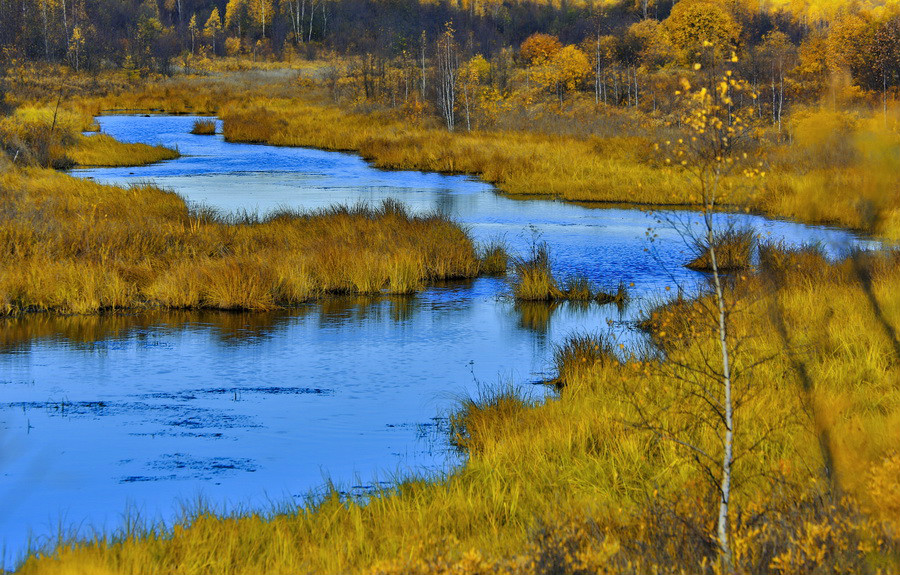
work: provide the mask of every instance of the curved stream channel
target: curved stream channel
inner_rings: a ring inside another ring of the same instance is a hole
[[[526,253],[536,239],[549,243],[558,275],[580,271],[608,290],[631,282],[632,303],[624,310],[612,305],[515,306],[504,279],[490,278],[432,287],[411,298],[339,298],[281,313],[160,312],[102,317],[30,317],[0,321],[0,541],[5,546],[4,564],[11,566],[30,544],[39,546],[59,534],[88,536],[124,526],[128,515],[148,521],[172,521],[201,498],[215,509],[271,509],[273,505],[297,502],[331,478],[343,490],[361,492],[402,475],[445,472],[459,462],[446,442],[443,418],[462,396],[504,381],[543,394],[543,386],[528,385],[548,374],[553,347],[574,331],[613,331],[622,343],[635,344],[640,338],[629,322],[643,304],[664,296],[666,286],[695,285],[702,277],[682,267],[691,257],[678,233],[638,210],[596,209],[549,200],[514,200],[495,193],[491,186],[466,177],[376,170],[355,155],[314,150],[225,143],[221,137],[189,135],[194,117],[99,117],[101,129],[119,139],[177,146],[184,157],[144,168],[77,170],[74,175],[122,185],[149,181],[226,212],[240,210],[266,212],[280,206],[313,209],[336,204],[398,199],[415,212],[442,210],[469,227],[476,240],[504,237],[514,252]],[[763,233],[792,244],[816,241],[838,251],[856,240],[850,233],[741,215]],[[660,237],[650,245],[647,228]]]

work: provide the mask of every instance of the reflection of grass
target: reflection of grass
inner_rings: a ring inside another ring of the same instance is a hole
[[[11,170],[0,175],[0,188],[8,192],[5,209],[0,217],[0,253],[7,254],[0,263],[0,313],[39,311],[82,313],[129,308],[166,307],[170,308],[269,309],[293,305],[330,293],[412,293],[428,281],[475,276],[480,268],[473,243],[459,226],[440,215],[411,216],[398,203],[386,202],[382,207],[340,207],[309,214],[285,211],[264,219],[248,218],[228,221],[206,210],[190,211],[178,196],[146,186],[122,190],[42,169]]]
[[[541,333],[545,333],[549,326],[553,313],[560,304],[553,301],[549,302],[543,301],[517,301],[515,304],[515,311],[517,312],[520,326]]]
[[[199,135],[215,135],[216,131],[216,123],[214,119],[198,119],[193,124],[191,131],[192,134]]]

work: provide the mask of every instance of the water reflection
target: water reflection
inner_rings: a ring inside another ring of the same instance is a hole
[[[72,349],[95,352],[113,349],[120,341],[133,340],[140,347],[159,347],[161,338],[188,329],[206,329],[219,346],[242,346],[256,343],[282,330],[291,323],[304,316],[316,316],[321,327],[344,327],[388,320],[397,323],[409,322],[420,309],[415,295],[394,295],[368,296],[335,296],[291,309],[263,312],[251,312],[208,310],[153,310],[95,315],[64,316],[52,314],[37,314],[0,319],[0,354],[24,353],[33,348],[51,344],[62,344]]]

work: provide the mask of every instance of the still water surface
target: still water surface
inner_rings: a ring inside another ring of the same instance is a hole
[[[631,306],[515,306],[502,279],[486,278],[431,287],[412,298],[340,298],[282,313],[153,313],[106,317],[32,317],[0,322],[0,540],[6,546],[2,564],[11,565],[27,546],[76,529],[82,536],[122,526],[126,515],[170,522],[201,498],[215,508],[265,508],[298,500],[330,479],[348,492],[413,473],[442,473],[458,462],[443,435],[444,417],[460,397],[499,382],[518,384],[539,394],[543,388],[529,384],[547,375],[553,346],[575,331],[611,331],[629,346],[641,340],[629,323],[642,305],[665,294],[665,286],[694,286],[700,276],[681,267],[691,257],[678,233],[641,211],[591,208],[547,200],[515,200],[498,195],[490,186],[466,177],[375,170],[355,155],[312,150],[226,143],[220,137],[189,135],[194,117],[99,117],[102,130],[121,140],[178,146],[182,159],[139,168],[80,170],[75,175],[122,185],[148,181],[173,190],[189,200],[225,211],[267,212],[280,207],[310,209],[395,198],[417,213],[438,210],[453,215],[481,242],[502,237],[516,253],[525,253],[536,240],[550,244],[557,274],[583,273],[611,291],[621,282],[633,283]],[[855,240],[847,232],[741,216],[764,234],[793,243],[819,241],[838,252]],[[651,245],[646,238],[648,227],[660,237]]]

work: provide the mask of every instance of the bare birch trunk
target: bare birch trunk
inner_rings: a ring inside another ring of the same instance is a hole
[[[734,423],[733,416],[732,380],[728,339],[726,305],[716,255],[713,215],[719,176],[716,171],[710,187],[704,182],[706,199],[704,214],[704,220],[717,306],[718,318],[718,336],[721,349],[724,423],[725,427],[723,442],[724,449],[721,472],[719,509],[717,523],[717,534],[722,562],[727,573],[734,573],[732,553],[729,537],[729,514],[733,458]]]

